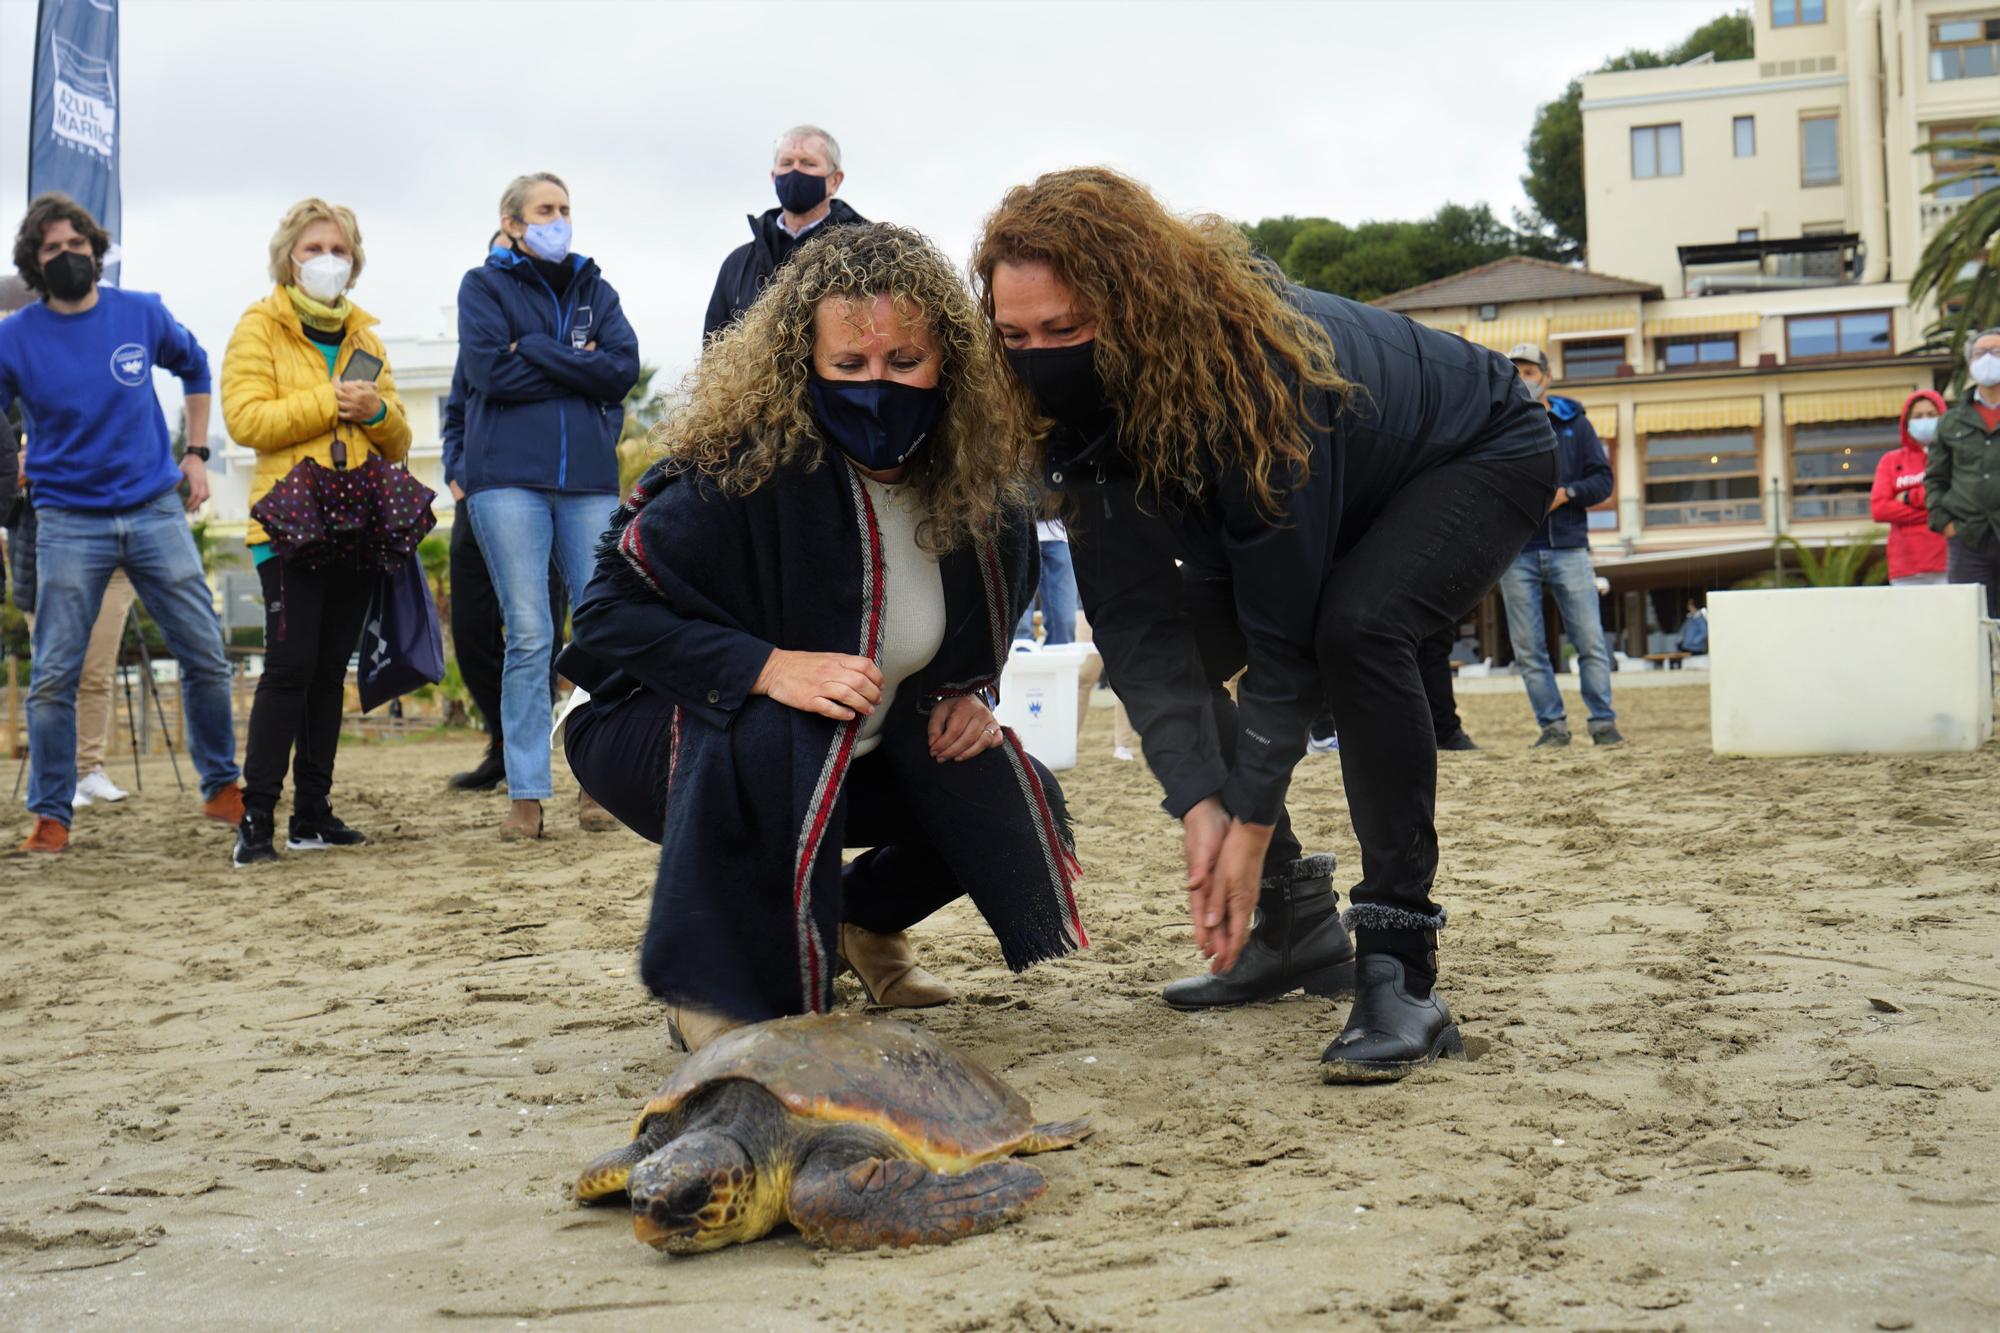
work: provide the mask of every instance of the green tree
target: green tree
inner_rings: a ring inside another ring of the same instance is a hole
[[[1884,533],[1882,529],[1873,529],[1852,541],[1817,549],[1806,546],[1789,535],[1778,536],[1777,541],[1780,550],[1790,550],[1798,562],[1798,573],[1805,587],[1830,588],[1879,585],[1887,581],[1887,567],[1877,559]]]
[[[1288,215],[1243,226],[1244,233],[1261,252],[1272,258],[1289,278],[1305,286],[1365,301],[1520,252],[1520,238],[1483,204],[1469,206],[1447,203],[1429,218],[1415,221],[1369,221],[1353,227],[1324,218],[1299,218]]]
[[[1560,97],[1539,107],[1526,145],[1528,171],[1521,181],[1533,207],[1515,216],[1515,226],[1526,236],[1537,239],[1551,259],[1582,259],[1587,243],[1582,154],[1581,80],[1572,78]],[[1598,73],[1678,65],[1711,52],[1717,61],[1754,58],[1754,27],[1747,10],[1714,18],[1662,53],[1635,47],[1604,62]]]
[[[2000,135],[2000,117],[1979,121],[1970,132],[1936,137],[1914,150],[1945,163],[1963,161],[1965,167],[1941,176],[1925,189],[1930,195],[1966,181],[1988,182],[1944,221],[1920,257],[1908,290],[1912,305],[1934,297],[1941,314],[1926,330],[1927,345],[1949,349],[1956,364],[1954,390],[1962,389],[1966,372],[1962,355],[1966,340],[1977,331],[2000,324],[2000,268],[1989,262],[1996,237],[2000,235],[2000,162],[1990,156]]]

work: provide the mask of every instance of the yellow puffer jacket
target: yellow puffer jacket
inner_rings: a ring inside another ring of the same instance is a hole
[[[221,387],[224,422],[232,439],[260,454],[248,496],[253,506],[301,461],[310,457],[331,468],[336,437],[346,444],[347,466],[358,467],[372,452],[394,463],[407,457],[412,433],[381,342],[371,328],[378,322],[357,306],[351,306],[335,369],[335,377],[358,347],[383,360],[384,366],[375,383],[387,413],[373,426],[341,421],[323,351],[307,337],[292,301],[280,286],[270,296],[246,309],[230,340],[223,361]],[[270,539],[254,518],[247,527],[246,542],[254,546]]]

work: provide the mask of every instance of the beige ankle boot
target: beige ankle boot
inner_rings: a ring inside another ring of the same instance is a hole
[[[513,800],[499,828],[499,836],[502,841],[523,841],[540,839],[543,834],[543,818],[541,802],[532,800]]]
[[[670,1042],[676,1048],[690,1053],[710,1044],[727,1033],[745,1025],[741,1021],[716,1012],[690,1006],[668,1006],[668,1019]]]
[[[951,988],[917,964],[907,933],[878,934],[844,923],[839,929],[839,949],[842,959],[853,969],[874,1004],[887,1007],[910,1008],[931,1007],[951,1002],[956,996]]]
[[[579,790],[577,811],[579,824],[583,831],[594,833],[615,831],[620,826],[619,821],[587,792]]]

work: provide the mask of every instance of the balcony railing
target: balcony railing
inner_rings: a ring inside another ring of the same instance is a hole
[[[1926,238],[1935,234],[1968,201],[1964,198],[1934,198],[1922,199],[1919,204],[1921,233]]]

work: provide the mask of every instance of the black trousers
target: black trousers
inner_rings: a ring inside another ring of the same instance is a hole
[[[842,790],[846,813],[843,847],[870,849],[843,870],[844,920],[883,935],[905,930],[961,896],[964,891],[936,846],[913,832],[916,822],[889,767],[870,756],[854,761]],[[673,705],[660,695],[641,691],[609,704],[593,700],[571,713],[564,727],[564,753],[581,788],[628,828],[658,844],[663,828]],[[1045,767],[1031,759],[1058,826],[1068,828],[1068,815],[1059,784]]]
[[[457,502],[449,540],[450,618],[453,645],[460,672],[494,746],[501,744],[501,685],[504,656],[503,618],[499,600],[464,501]],[[558,652],[565,633],[567,618],[566,590],[552,563],[550,585],[551,618],[556,630]],[[551,655],[551,695],[555,694],[554,651]]]
[[[1396,493],[1337,556],[1322,591],[1316,649],[1328,697],[1339,704],[1341,767],[1349,808],[1362,855],[1362,880],[1351,892],[1357,926],[1422,929],[1443,919],[1430,894],[1439,859],[1435,824],[1437,733],[1420,663],[1420,643],[1459,621],[1496,582],[1544,516],[1558,476],[1554,452],[1525,459],[1456,461],[1417,476]]]
[[[1984,588],[1984,614],[1990,619],[2000,619],[2000,537],[1989,537],[1977,546],[1957,538],[1949,539],[1947,551],[1947,582],[1955,584],[1981,584]]]
[[[375,572],[345,567],[317,571],[277,556],[258,567],[266,608],[265,666],[253,698],[243,770],[246,806],[270,816],[276,809],[288,764],[293,770],[295,814],[327,810],[344,707],[346,667],[356,649],[377,576]]]
[[[1418,642],[1417,659],[1436,741],[1441,744],[1459,732],[1463,725],[1455,704],[1454,677],[1450,667],[1450,652],[1456,642],[1457,623],[1453,622]],[[1311,724],[1310,731],[1315,740],[1334,735],[1338,729],[1333,708],[1329,708]]]

